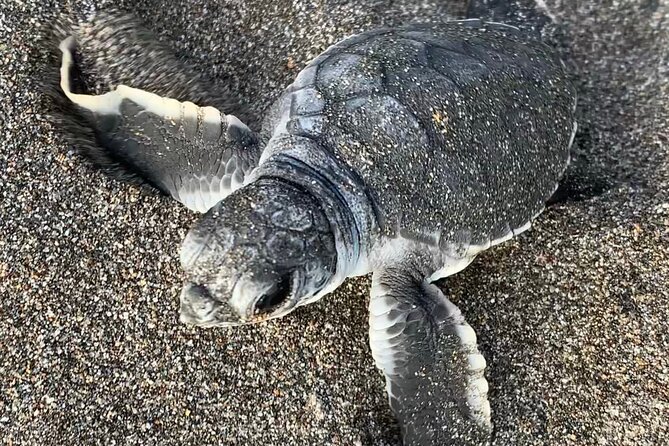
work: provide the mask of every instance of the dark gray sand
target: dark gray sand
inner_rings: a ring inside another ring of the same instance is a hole
[[[385,445],[397,443],[397,429],[387,408],[382,377],[374,367],[367,343],[368,279],[350,281],[332,295],[281,320],[254,327],[206,330],[179,325],[177,296],[181,285],[177,247],[195,217],[168,199],[105,177],[80,159],[46,120],[39,79],[46,61],[38,30],[63,10],[92,10],[90,5],[37,0],[11,0],[0,7],[0,356],[0,437],[5,445]],[[577,162],[569,173],[575,183],[606,191],[593,198],[554,205],[537,220],[533,230],[479,257],[469,269],[443,284],[477,331],[487,360],[496,445],[669,445],[669,1],[661,0],[592,2],[546,1],[561,24],[580,92],[581,129],[576,144]],[[259,114],[310,58],[344,35],[378,26],[430,20],[439,21],[461,13],[463,4],[431,0],[317,0],[133,1],[107,2],[132,10],[184,57],[210,75],[230,84]]]

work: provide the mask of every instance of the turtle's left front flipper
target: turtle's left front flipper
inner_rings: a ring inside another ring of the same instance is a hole
[[[401,426],[404,446],[471,445],[484,445],[488,443],[491,431],[490,408],[487,398],[488,385],[484,375],[485,361],[477,348],[476,335],[456,306],[450,302],[436,286],[427,282],[419,272],[398,265],[374,273],[370,305],[370,343],[377,366],[384,372],[391,407]]]
[[[193,210],[204,212],[243,184],[244,179],[257,164],[260,155],[258,136],[235,116],[226,115],[214,107],[182,101],[124,85],[102,95],[77,94],[72,90],[73,78],[77,79],[77,67],[73,60],[77,42],[73,35],[60,41],[59,47],[61,55],[60,82],[55,105],[62,104],[60,112],[56,113],[57,123],[65,133],[69,133],[75,148],[88,157],[97,165],[123,179],[147,182]],[[102,23],[96,35],[100,52],[108,51],[108,45],[120,59],[112,59],[108,56],[100,57],[110,62],[110,68],[127,63],[132,69],[125,70],[138,77],[136,82],[178,94],[191,91],[196,84],[207,90],[216,91],[198,80],[191,85],[187,82],[182,86],[174,84],[177,79],[193,79],[166,48],[155,45],[150,34],[139,30],[133,21],[123,17],[113,17]],[[142,59],[147,59],[146,71],[138,67]]]

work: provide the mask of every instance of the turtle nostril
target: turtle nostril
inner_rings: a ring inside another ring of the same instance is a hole
[[[291,291],[290,286],[290,275],[285,275],[269,290],[262,295],[260,297],[256,302],[255,307],[255,313],[265,313],[270,312],[283,304],[289,296]]]
[[[190,283],[185,286],[182,292],[181,297],[182,303],[189,307],[191,314],[197,317],[203,317],[208,315],[215,308],[215,303],[208,289],[204,286]]]

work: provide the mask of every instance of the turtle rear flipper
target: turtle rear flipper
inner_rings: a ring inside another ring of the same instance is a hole
[[[456,306],[450,302],[436,286],[428,282],[419,274],[402,267],[389,267],[374,274],[370,305],[370,343],[377,366],[384,372],[391,407],[401,426],[404,446],[451,445],[483,445],[489,440],[491,430],[490,407],[487,398],[488,385],[484,376],[485,360],[477,349],[476,336]]]
[[[533,32],[540,35],[545,26],[553,21],[552,17],[542,2],[535,0],[469,0],[466,14],[467,18],[479,18],[487,21],[498,22],[512,25],[524,30]]]
[[[68,133],[75,148],[92,159],[94,163],[118,177],[136,182],[147,182],[195,211],[204,212],[241,185],[249,172],[256,166],[259,156],[258,137],[235,116],[224,114],[210,104],[237,107],[223,92],[218,99],[208,96],[217,90],[184,68],[164,47],[156,43],[147,32],[137,29],[136,23],[124,16],[108,18],[90,30],[79,31],[95,39],[95,45],[112,70],[123,71],[123,78],[150,91],[120,85],[114,90],[101,95],[78,94],[72,91],[78,68],[74,62],[77,39],[73,36],[65,37],[59,44],[61,63],[59,88],[54,91],[56,124]],[[117,66],[119,61],[109,57],[109,52],[116,54],[130,67],[125,70]],[[185,98],[201,103],[182,102]]]

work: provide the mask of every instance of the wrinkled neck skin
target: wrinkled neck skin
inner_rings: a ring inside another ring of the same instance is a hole
[[[373,201],[361,180],[346,166],[335,160],[331,154],[311,139],[286,135],[271,139],[261,158],[261,163],[251,176],[250,182],[260,178],[277,177],[298,184],[313,195],[320,202],[334,233],[337,252],[337,271],[330,284],[320,293],[304,303],[312,302],[333,291],[349,276],[363,275],[370,272],[369,256],[373,241],[373,235],[378,233],[377,213]]]

